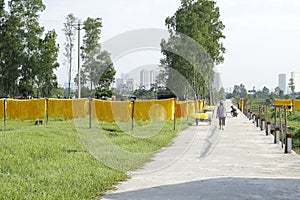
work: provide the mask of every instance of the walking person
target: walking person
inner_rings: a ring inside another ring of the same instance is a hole
[[[217,109],[217,116],[215,117],[219,118],[219,128],[220,130],[224,130],[226,115],[226,110],[224,104],[224,103],[221,99],[220,104]]]

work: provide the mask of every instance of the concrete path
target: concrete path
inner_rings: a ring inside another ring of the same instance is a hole
[[[202,123],[200,126],[193,126],[179,135],[174,141],[173,145],[156,154],[153,162],[147,163],[143,168],[131,173],[132,178],[116,187],[119,189],[110,192],[103,197],[103,199],[117,200],[142,199],[148,200],[161,199],[168,199],[172,200],[191,199],[211,200],[222,199],[226,200],[255,199],[281,199],[300,199],[300,158],[296,153],[288,154],[284,154],[279,144],[273,144],[273,136],[266,136],[265,133],[256,128],[253,123],[240,113],[237,118],[232,118],[228,112],[227,123],[224,132],[218,129],[217,119],[215,119],[210,127]],[[229,111],[230,102],[226,102],[227,110]]]

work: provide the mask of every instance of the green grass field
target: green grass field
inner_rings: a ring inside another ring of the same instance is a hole
[[[55,120],[51,120],[48,125],[36,125],[31,121],[22,122],[8,121],[6,129],[3,128],[3,121],[0,121],[0,180],[1,184],[0,191],[0,199],[96,199],[119,182],[128,178],[125,171],[139,167],[151,159],[153,152],[157,151],[163,147],[169,145],[177,134],[179,130],[173,131],[173,121],[163,124],[159,131],[153,132],[144,137],[142,133],[146,130],[150,130],[151,125],[144,123],[136,123],[135,131],[125,133],[118,124],[100,123],[96,130],[92,129],[84,128],[84,132],[74,125],[74,121]],[[107,138],[110,144],[119,148],[121,153],[107,152],[97,153],[94,148],[100,146],[103,138]],[[128,158],[121,158],[126,151],[130,162],[124,164],[125,167],[121,170],[110,166],[110,162],[118,163]],[[184,120],[183,122],[177,121],[181,129],[188,127],[189,121]],[[129,156],[135,153],[139,156]],[[86,135],[93,136],[89,139]],[[90,141],[94,141],[92,146]]]
[[[294,111],[288,114],[288,124],[291,128],[290,127],[289,131],[293,136],[292,140],[293,144],[293,149],[296,153],[300,154],[300,121],[300,111]]]

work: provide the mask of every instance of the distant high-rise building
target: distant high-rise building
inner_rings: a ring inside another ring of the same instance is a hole
[[[278,86],[283,92],[285,95],[287,92],[287,87],[286,74],[279,74],[278,77]]]
[[[70,88],[71,90],[75,90],[76,88],[75,83],[71,82],[70,85]],[[68,82],[65,82],[63,87],[66,89],[69,88],[69,86]]]
[[[150,85],[154,84],[156,82],[156,78],[158,74],[159,73],[155,70],[151,70],[153,71],[150,71]]]
[[[124,79],[122,78],[117,78],[115,83],[115,87],[119,89],[119,88],[123,87],[124,81]]]
[[[150,89],[150,75],[149,71],[145,70],[141,70],[140,73],[140,86],[144,86],[146,90],[147,89]]]
[[[145,70],[141,70],[140,73],[140,85],[143,86],[145,82]]]
[[[292,80],[293,78],[295,88],[295,92],[300,92],[300,73],[298,72],[292,72],[291,75]]]
[[[127,78],[126,84],[129,92],[130,91],[134,91],[135,87],[134,89],[134,79],[130,78],[128,80]]]
[[[217,91],[221,91],[220,90],[223,86],[221,79],[221,74],[216,72],[214,76],[214,81],[213,86]]]
[[[130,78],[129,75],[130,74],[126,74],[122,73],[121,76],[122,79],[126,80]]]

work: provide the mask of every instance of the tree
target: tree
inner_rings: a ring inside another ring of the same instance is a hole
[[[5,12],[1,20],[1,27],[0,31],[1,35],[0,40],[1,40],[0,45],[1,59],[0,66],[1,64],[2,87],[3,87],[2,91],[4,96],[17,94],[18,88],[18,79],[20,76],[20,70],[22,62],[23,48],[24,50],[23,41],[23,33],[22,26],[23,26],[21,18],[14,14],[12,8],[9,8],[10,12]]]
[[[293,97],[295,93],[295,87],[294,80],[292,77],[289,81],[288,85],[291,90],[292,94]]]
[[[263,91],[260,91],[256,92],[257,97],[264,99],[262,98],[268,98],[270,96],[270,92],[268,88],[266,87],[265,87],[261,90]]]
[[[45,10],[45,6],[41,0],[11,0],[7,2],[8,8],[5,10],[3,1],[0,1],[0,27],[1,25],[0,34],[0,64],[2,88],[2,94],[7,95],[13,95],[20,94],[26,96],[33,95],[35,85],[38,77],[43,71],[44,67],[41,62],[42,58],[46,52],[42,49],[44,28],[39,25],[39,16],[41,12]],[[57,51],[52,52],[47,50],[48,57],[51,53],[56,58]],[[54,80],[57,78],[53,76],[48,78],[49,82]],[[49,70],[46,72],[53,75],[53,71]],[[53,42],[55,43],[56,37],[51,37]],[[50,35],[56,35],[53,30]],[[55,69],[51,67],[52,70]]]
[[[92,19],[94,18],[87,18],[84,22],[85,35],[84,36],[82,49],[82,53],[81,55],[83,60],[84,60],[82,77],[81,77],[83,81],[89,80],[90,84],[90,88],[91,92],[93,89],[93,85],[96,86],[98,81],[99,81],[99,69],[101,64],[100,62],[102,61],[97,60],[97,55],[99,55],[101,50],[100,40],[100,36],[101,32],[102,22],[100,18]]]
[[[23,94],[25,96],[33,95],[32,91],[32,87],[34,82],[34,78],[38,72],[39,64],[39,42],[44,30],[44,28],[39,25],[39,14],[45,10],[45,6],[41,0],[30,0],[32,1],[24,0],[19,0],[15,1],[10,1],[11,13],[13,15],[20,17],[21,21],[22,27],[18,27],[21,29],[23,38],[23,52],[21,60],[22,64],[20,71],[21,78],[20,81],[25,83],[25,90]]]
[[[5,12],[4,7],[5,3],[4,0],[0,0],[0,17],[4,17],[3,16]]]
[[[264,98],[266,98],[270,95],[270,91],[265,85],[262,90],[262,94],[264,95]]]
[[[218,100],[224,99],[225,95],[225,89],[223,87],[218,91],[217,90],[215,96],[217,99]]]
[[[101,51],[100,36],[101,32],[102,22],[100,18],[87,18],[84,22],[85,35],[83,40],[82,53],[81,55],[84,62],[82,68],[82,75],[81,80],[85,83],[89,80],[91,93],[93,90],[93,85],[96,91],[96,95],[102,97],[102,96],[106,97],[110,97],[112,95],[111,84],[113,83],[116,72],[114,68],[110,57],[110,53],[106,51]]]
[[[57,78],[55,74],[54,75],[54,70],[58,68],[59,66],[58,62],[57,61],[59,48],[57,44],[56,43],[57,34],[53,31],[48,31],[50,32],[47,32],[44,39],[40,41],[40,55],[39,60],[40,58],[39,64],[40,66],[35,74],[36,74],[36,83],[38,86],[38,90],[42,96],[47,97],[49,97],[52,89],[57,88]],[[37,95],[38,96],[39,92]]]
[[[155,90],[156,84],[153,84],[151,88],[148,90],[146,90],[144,85],[139,86],[139,88],[135,90],[133,94],[136,98],[141,99],[156,99],[157,97],[157,93],[158,91],[156,90],[157,88]]]
[[[213,69],[215,64],[222,63],[224,59],[223,56],[225,49],[220,41],[225,38],[222,32],[225,26],[221,23],[219,9],[216,5],[216,2],[208,0],[181,0],[181,6],[172,17],[168,17],[165,22],[171,36],[167,42],[163,40],[161,44],[164,57],[161,63],[165,68],[165,72],[168,80],[167,87],[174,86],[176,90],[180,91],[181,95],[186,95],[190,92],[191,88],[198,98],[205,96],[205,89],[210,100],[212,101],[212,93]],[[182,77],[186,80],[186,84],[182,84]],[[188,37],[192,39],[194,43],[189,40]],[[179,51],[178,54],[173,53]],[[188,87],[189,84],[192,88]],[[195,43],[201,46],[195,45]]]
[[[66,23],[64,23],[64,27],[63,30],[66,38],[66,42],[64,44],[64,51],[65,49],[64,55],[66,59],[66,63],[69,69],[68,72],[68,97],[70,97],[71,79],[72,81],[71,73],[72,75],[72,64],[74,47],[74,43],[75,39],[76,31],[73,27],[73,25],[77,20],[74,14],[70,13],[66,18]]]
[[[97,57],[99,64],[99,70],[100,68],[98,75],[100,75],[100,79],[98,76],[98,85],[96,85],[96,91],[98,95],[109,97],[112,95],[112,91],[110,87],[114,80],[115,80],[115,76],[116,72],[113,66],[113,64],[110,57],[110,53],[106,52],[108,51],[103,51]]]
[[[233,95],[234,98],[247,98],[247,91],[244,85],[242,84],[238,85],[240,86],[236,85],[234,86]]]
[[[4,0],[0,0],[0,84],[1,84],[0,91],[0,97],[3,96],[4,96],[4,72],[5,74],[4,67],[4,55],[3,53],[5,48],[4,47],[4,40],[1,39],[2,37],[3,39],[3,29],[5,17],[6,13],[4,7],[5,7],[5,3]]]
[[[284,94],[283,90],[280,89],[280,87],[276,87],[274,90],[274,95],[278,98],[283,98]]]

